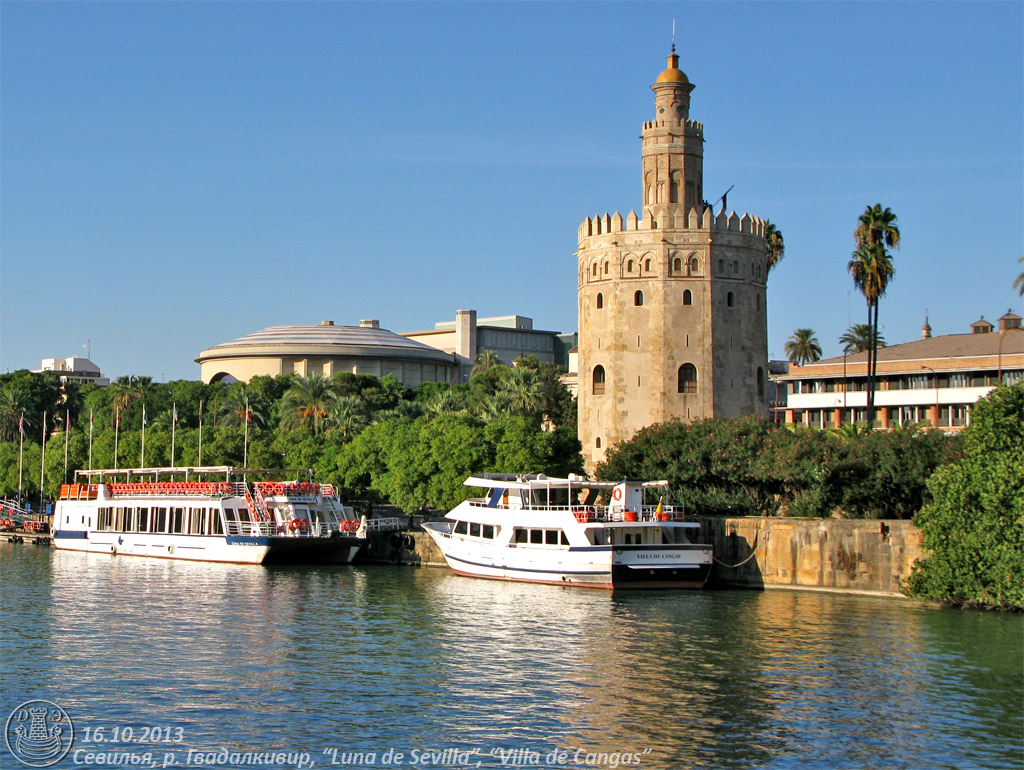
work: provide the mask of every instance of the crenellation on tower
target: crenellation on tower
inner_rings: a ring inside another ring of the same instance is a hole
[[[691,420],[720,415],[767,414],[766,244],[763,237],[765,220],[747,213],[715,212],[702,200],[703,124],[689,118],[690,94],[694,88],[679,68],[674,50],[654,86],[656,118],[642,124],[642,207],[623,218],[619,213],[590,216],[578,228],[579,398],[579,432],[589,470],[604,458],[607,448],[630,437],[644,426],[671,419]]]

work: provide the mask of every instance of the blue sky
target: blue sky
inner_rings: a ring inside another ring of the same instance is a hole
[[[0,4],[0,371],[37,367],[43,357],[90,354],[106,374],[198,379],[200,350],[271,325],[375,318],[395,332],[425,329],[467,307],[484,316],[517,313],[534,318],[537,329],[576,329],[576,232],[585,215],[640,208],[640,124],[654,115],[650,85],[664,66],[674,18],[680,65],[694,84],[690,116],[705,124],[705,198],[714,200],[731,185],[729,208],[771,219],[786,236],[786,258],[769,279],[769,353],[782,358],[784,342],[798,326],[814,328],[827,356],[848,324],[865,321],[865,307],[846,274],[857,216],[876,201],[896,211],[904,240],[880,318],[889,344],[917,338],[927,309],[935,334],[963,332],[981,315],[993,320],[1010,308],[1024,315],[1011,281],[1020,272],[1024,223],[1024,5],[1018,2],[688,3],[36,3]]]

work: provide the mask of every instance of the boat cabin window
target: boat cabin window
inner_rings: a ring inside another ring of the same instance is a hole
[[[468,534],[468,523],[464,521],[459,521],[456,525],[454,530],[456,534],[460,534],[464,535]]]
[[[170,533],[177,534],[182,534],[184,531],[185,509],[182,507],[176,507],[172,509],[171,520],[171,526]]]
[[[470,523],[469,528],[469,535],[473,537],[480,537],[480,523]]]
[[[495,536],[495,527],[492,525],[483,525],[482,530],[482,537],[486,539],[493,539]]]
[[[166,532],[167,518],[167,508],[161,507],[155,509],[156,527],[151,531],[161,533]]]
[[[516,528],[514,531],[514,541],[519,544],[524,544],[528,543],[538,545],[569,545],[568,539],[563,530],[553,529],[534,529]]]
[[[215,535],[222,535],[224,531],[220,510],[215,509],[211,509],[211,525],[209,531],[210,534]]]
[[[205,534],[205,529],[206,509],[200,508],[191,508],[189,519],[189,533],[194,535]]]

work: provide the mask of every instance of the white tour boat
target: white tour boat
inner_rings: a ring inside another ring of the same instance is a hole
[[[682,512],[663,504],[668,482],[660,481],[597,482],[570,474],[568,479],[549,478],[542,475],[485,474],[468,478],[464,485],[487,490],[484,497],[464,501],[439,522],[425,522],[423,526],[442,552],[452,570],[458,574],[479,577],[609,589],[628,588],[703,588],[712,567],[712,546],[692,543],[689,536],[699,528],[698,523],[683,521]]]
[[[207,467],[80,471],[75,475],[86,482],[62,485],[54,516],[53,541],[58,549],[200,561],[261,564],[269,562],[350,563],[366,540],[367,519],[356,519],[352,509],[341,504],[334,486],[310,481],[247,481],[247,476],[280,476],[297,472],[221,466]]]

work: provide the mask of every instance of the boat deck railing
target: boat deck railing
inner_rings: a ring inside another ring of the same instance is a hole
[[[669,522],[685,520],[683,509],[664,505],[644,505],[639,511],[617,506],[589,505],[585,506],[546,505],[522,506],[510,506],[499,504],[496,510],[535,511],[548,513],[555,512],[571,512],[580,523],[637,522]],[[483,501],[469,501],[472,506],[482,508],[490,507]]]
[[[284,524],[271,521],[227,521],[226,534],[230,536],[258,537],[283,536],[301,538],[316,537],[314,538],[330,537],[337,534],[352,536],[358,532],[361,522],[355,519],[346,519],[332,525],[326,522],[315,522],[310,524],[304,520],[297,520],[298,525],[293,527],[291,522]],[[400,517],[368,519],[366,529],[368,534],[384,533],[406,529],[407,523]]]

